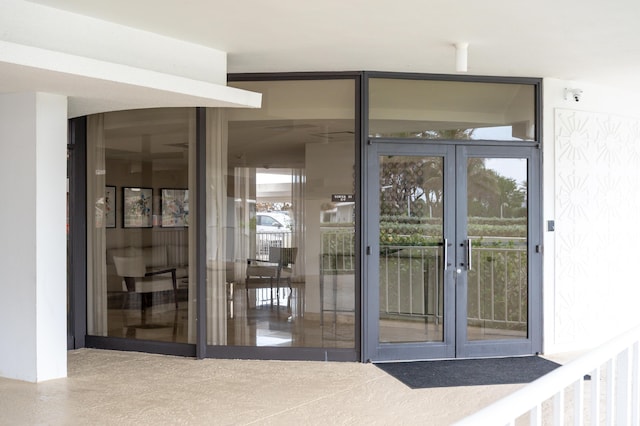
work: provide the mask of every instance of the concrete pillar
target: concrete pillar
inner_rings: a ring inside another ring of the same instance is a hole
[[[67,375],[66,336],[66,188],[67,100],[64,96],[40,93],[0,94],[0,377],[36,382],[63,377]]]

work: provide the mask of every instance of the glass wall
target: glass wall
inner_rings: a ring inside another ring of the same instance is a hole
[[[369,80],[369,137],[390,138],[409,138],[447,140],[500,140],[504,141],[535,140],[535,89],[534,85],[500,83],[373,78]]]
[[[208,297],[208,344],[236,346],[355,348],[355,267],[356,263],[354,250],[355,80],[291,81],[234,82],[228,85],[263,94],[263,108],[220,111],[208,111],[208,127],[229,130],[208,134],[207,199],[207,235]],[[221,187],[225,191],[213,193]]]
[[[145,109],[87,116],[87,335],[227,347],[219,353],[248,354],[240,348],[271,347],[344,349],[359,350],[356,298],[360,293],[356,277],[355,229],[356,155],[361,117],[355,116],[359,92],[356,78],[337,76],[327,79],[283,79],[229,82],[230,86],[263,94],[261,109],[210,108],[205,111],[188,108]],[[535,137],[535,84],[522,84],[426,80],[378,77],[368,79],[368,132],[370,138],[393,138],[472,141],[532,141]],[[204,182],[204,229],[199,230],[206,244],[202,269],[206,273],[200,289],[207,299],[197,304],[195,204],[196,182]],[[442,290],[436,285],[429,295],[433,303],[418,314],[438,318],[442,303]],[[204,151],[196,150],[196,114],[203,111],[205,135],[199,135]],[[436,208],[420,211],[425,222],[435,224],[445,219]],[[206,306],[205,325],[196,323],[196,306]],[[443,341],[441,326],[429,331],[428,341]],[[408,166],[397,159],[389,162],[388,169]],[[405,307],[389,305],[386,318]],[[392,209],[384,214],[390,223],[399,213]],[[196,176],[196,160],[204,165],[203,175]],[[196,157],[196,151],[205,152],[206,158]],[[197,330],[206,330],[206,336],[197,336]],[[381,182],[381,192],[389,185]]]
[[[192,233],[189,194],[194,185],[193,157],[195,150],[195,110],[182,108],[123,111],[89,116],[87,122],[87,205],[88,243],[87,330],[89,335],[172,342],[195,343],[195,282],[188,278],[194,276]]]

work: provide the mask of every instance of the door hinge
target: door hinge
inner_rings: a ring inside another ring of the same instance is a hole
[[[542,255],[543,251],[543,246],[541,245],[536,245],[535,248],[536,253],[541,253]]]
[[[366,255],[370,255],[371,254],[371,250],[370,246],[367,246],[366,249]]]

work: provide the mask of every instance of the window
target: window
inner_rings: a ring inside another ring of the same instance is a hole
[[[227,110],[228,134],[227,157],[226,232],[225,263],[228,304],[210,312],[212,325],[224,322],[226,326],[213,326],[220,333],[209,336],[209,344],[239,346],[355,348],[355,294],[354,209],[355,121],[355,80],[324,80],[302,81],[271,81],[231,82],[231,86],[263,93],[263,109]],[[350,194],[350,202],[340,203],[331,199],[333,194]],[[209,257],[217,248],[212,246]]]
[[[385,78],[371,78],[369,82],[369,136],[376,138],[403,138],[445,140],[498,140],[511,141],[535,139],[534,86],[525,84],[399,79]]]

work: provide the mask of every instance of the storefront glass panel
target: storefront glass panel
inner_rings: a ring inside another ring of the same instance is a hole
[[[369,136],[375,138],[400,138],[438,140],[474,140],[529,141],[535,139],[535,91],[533,85],[500,83],[373,78],[369,80]]]
[[[88,252],[87,261],[88,280],[87,293],[88,302],[87,329],[89,335],[169,342],[195,343],[195,281],[188,278],[194,276],[192,222],[194,218],[189,208],[189,195],[193,185],[192,157],[195,145],[195,110],[183,108],[123,111],[89,116],[87,120],[87,193]]]
[[[276,81],[233,82],[228,85],[264,94],[262,109],[229,109],[225,112],[208,110],[208,128],[229,129],[207,135],[207,189],[207,230],[207,250],[208,344],[235,346],[355,348],[355,331],[358,320],[355,316],[355,175],[355,80],[331,80],[297,81]],[[218,187],[227,190],[213,194]]]

